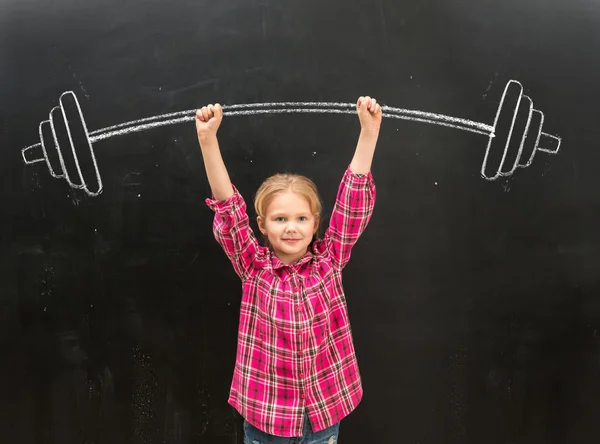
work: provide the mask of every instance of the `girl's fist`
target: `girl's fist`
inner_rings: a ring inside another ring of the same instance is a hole
[[[203,137],[211,135],[216,135],[218,129],[222,120],[223,114],[221,105],[217,103],[214,105],[210,104],[197,110],[195,120],[198,137]]]
[[[357,113],[363,130],[379,131],[382,119],[382,110],[376,99],[368,96],[361,96],[357,101]]]

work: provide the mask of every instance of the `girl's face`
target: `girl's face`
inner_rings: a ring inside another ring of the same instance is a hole
[[[311,241],[318,228],[318,218],[311,213],[309,202],[303,197],[291,191],[278,193],[270,203],[267,209],[264,219],[258,217],[258,224],[262,233],[266,235],[278,258],[283,262],[287,264],[293,263],[304,256]]]

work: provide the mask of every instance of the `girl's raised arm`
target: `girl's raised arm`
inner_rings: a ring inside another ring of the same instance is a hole
[[[357,112],[361,125],[361,131],[353,158],[341,181],[327,231],[325,232],[324,239],[331,255],[334,266],[340,270],[345,267],[350,258],[352,248],[368,225],[373,212],[376,196],[376,189],[371,170],[372,161],[379,133],[382,117],[382,111],[375,99],[368,97],[359,97],[357,104]]]
[[[370,170],[382,120],[382,110],[375,98],[361,96],[357,101],[357,112],[361,126],[361,130],[355,153],[350,165],[350,169],[357,174],[367,174]]]
[[[222,120],[223,114],[221,105],[217,104],[213,105],[211,104],[198,110],[196,114],[196,126],[198,138],[202,153],[206,172],[209,183],[215,199],[220,200],[225,200],[231,197],[234,192],[227,170],[222,158],[217,137],[217,131]]]
[[[205,166],[207,177],[213,194],[212,198],[206,199],[206,203],[216,213],[213,222],[213,232],[217,240],[232,263],[235,271],[241,279],[245,280],[252,276],[256,269],[255,265],[260,257],[260,249],[250,225],[244,200],[237,189],[233,186],[222,158],[216,134],[222,119],[223,113],[220,104],[205,106],[196,112],[196,128]]]

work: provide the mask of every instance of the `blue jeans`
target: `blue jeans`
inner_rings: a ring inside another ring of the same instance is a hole
[[[304,417],[303,433],[301,437],[281,437],[265,433],[253,426],[244,419],[244,444],[338,444],[339,422],[326,429],[316,433],[313,432],[307,415],[305,412]]]

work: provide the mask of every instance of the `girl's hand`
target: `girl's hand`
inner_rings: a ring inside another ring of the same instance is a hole
[[[208,136],[215,136],[222,120],[223,114],[221,105],[217,103],[214,105],[211,104],[196,111],[196,119],[195,119],[198,138],[204,138]]]
[[[368,96],[360,96],[357,102],[357,113],[363,130],[378,132],[380,128],[382,119],[382,111],[380,106],[375,99]]]

